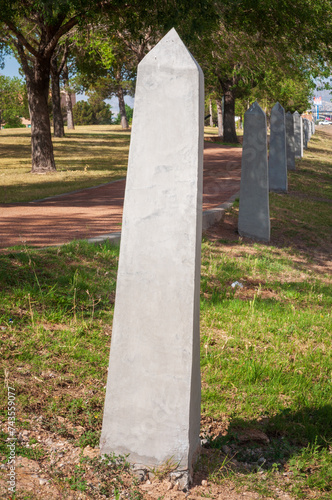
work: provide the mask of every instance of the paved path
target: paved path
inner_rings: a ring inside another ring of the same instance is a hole
[[[94,188],[85,189],[74,193],[49,198],[42,201],[25,203],[5,204],[0,204],[0,248],[6,248],[14,245],[25,244],[35,246],[45,246],[66,243],[75,239],[87,239],[121,231],[122,210],[125,185],[125,179]],[[239,191],[242,148],[229,147],[206,142],[204,152],[204,174],[203,211],[211,210],[228,201],[233,195]]]

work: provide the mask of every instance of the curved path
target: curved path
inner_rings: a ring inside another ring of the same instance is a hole
[[[7,248],[11,246],[23,244],[34,246],[45,246],[62,244],[77,239],[88,239],[121,232],[122,211],[125,185],[125,180],[120,180],[108,184],[34,202],[9,204],[0,204],[0,248]],[[203,211],[210,211],[226,202],[239,191],[242,148],[223,146],[206,142],[204,149],[204,172]],[[208,219],[213,222],[213,217]]]

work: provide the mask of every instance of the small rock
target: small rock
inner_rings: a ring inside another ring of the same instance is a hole
[[[42,486],[48,484],[49,481],[46,479],[41,478],[40,480],[39,478],[39,484]]]
[[[202,480],[201,485],[205,487],[208,485],[208,484],[207,480]]]
[[[172,482],[168,482],[167,484],[166,482],[167,490],[167,491],[171,491],[169,490],[173,489],[174,485],[173,486]]]
[[[259,463],[257,464],[262,464],[266,461],[264,457],[260,457],[257,462]]]
[[[224,445],[221,447],[222,451],[226,454],[229,454],[231,451],[230,447],[226,445]]]

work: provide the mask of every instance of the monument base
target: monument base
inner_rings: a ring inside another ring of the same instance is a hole
[[[167,478],[174,486],[176,485],[179,490],[186,492],[190,489],[189,488],[193,481],[193,467],[198,459],[201,449],[200,445],[193,458],[191,470],[187,469],[173,468],[171,461],[160,465],[155,467],[146,467],[141,464],[137,464],[133,463],[132,468],[134,475],[142,482],[149,480],[153,480],[157,476],[163,476],[163,478]],[[130,456],[126,458],[130,463]]]

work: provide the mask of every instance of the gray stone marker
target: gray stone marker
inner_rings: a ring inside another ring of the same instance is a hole
[[[286,143],[286,136],[285,115],[284,108],[277,102],[273,107],[271,112],[270,129],[270,134],[269,157],[268,163],[269,181],[269,187],[270,191],[279,192],[287,192],[287,166]]]
[[[126,187],[110,359],[100,446],[102,454],[129,454],[129,460],[137,470],[160,466],[168,460],[177,466],[177,477],[183,486],[189,481],[195,457],[200,447],[200,349],[199,326],[200,284],[200,256],[202,225],[202,205],[204,106],[204,77],[200,68],[173,28],[146,56],[138,66],[135,102]]]
[[[303,120],[303,145],[304,149],[307,149],[309,140],[309,120],[305,118]]]
[[[296,110],[293,114],[294,120],[294,129],[295,151],[295,158],[302,158],[303,156],[303,129],[302,118]]]
[[[294,118],[292,112],[287,112],[285,116],[286,126],[286,143],[287,165],[287,170],[296,170],[295,161],[295,152],[294,129]]]
[[[267,149],[267,138],[266,115],[256,101],[244,115],[244,130],[242,160],[241,174],[238,230],[240,235],[263,241],[270,241],[269,193],[268,166]]]
[[[312,121],[308,119],[308,143],[311,139],[312,133]]]

